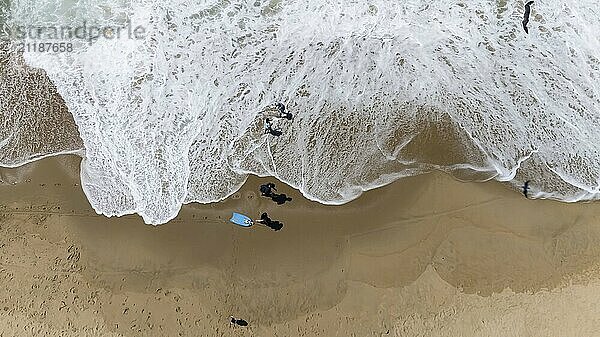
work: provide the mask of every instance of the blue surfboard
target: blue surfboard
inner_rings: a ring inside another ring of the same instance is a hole
[[[234,212],[230,220],[231,222],[240,226],[247,227],[249,227],[253,225],[253,220],[247,216],[239,213]]]

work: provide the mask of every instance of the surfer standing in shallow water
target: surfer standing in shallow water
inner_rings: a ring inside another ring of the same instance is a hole
[[[272,135],[278,137],[282,135],[282,131],[278,129],[274,129],[273,126],[271,119],[267,118],[265,121],[265,134],[267,133]]]
[[[263,115],[268,118],[272,117],[273,118],[292,120],[294,116],[290,112],[286,110],[286,106],[282,103],[278,102],[273,104],[266,107],[262,112]]]
[[[287,111],[285,105],[282,103],[278,102],[274,104],[267,107],[263,110],[261,112],[265,118],[265,132],[274,136],[278,137],[282,135],[282,130],[273,128],[273,122],[272,118],[292,120],[293,116],[290,112]]]
[[[531,8],[531,5],[535,2],[533,1],[529,1],[525,4],[525,8],[524,17],[522,23],[524,31],[528,34],[528,27],[527,27],[529,20]]]
[[[283,118],[288,120],[292,120],[292,115],[290,112],[286,111],[286,108],[284,104],[280,103],[276,103],[275,106],[277,109],[279,113],[278,119],[279,118]]]
[[[522,187],[523,190],[522,191],[523,195],[527,198],[529,198],[529,186],[530,180],[527,180]]]

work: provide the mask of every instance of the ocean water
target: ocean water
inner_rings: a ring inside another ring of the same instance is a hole
[[[33,116],[23,104],[4,104],[1,113],[0,164],[15,166],[43,155],[79,151],[83,158],[81,172],[82,186],[96,212],[112,217],[136,212],[149,224],[163,224],[176,216],[182,204],[193,202],[212,203],[236,192],[249,174],[276,177],[301,191],[307,198],[328,204],[341,204],[358,197],[363,191],[430,170],[443,170],[465,180],[500,179],[517,187],[531,179],[532,196],[567,201],[598,199],[600,187],[600,8],[596,0],[534,2],[528,34],[522,30],[523,1],[478,0],[474,1],[363,1],[297,0],[267,1],[39,0],[14,0],[7,4],[8,26],[74,26],[83,22],[99,27],[131,25],[143,27],[143,38],[100,38],[92,43],[76,39],[73,52],[58,53],[24,52],[26,65],[42,69],[56,88],[77,128],[57,129],[40,153],[25,142],[9,141],[34,132],[30,126],[63,117]],[[284,134],[278,138],[263,134],[263,108],[275,102],[283,102],[295,119],[275,122]],[[19,89],[3,84],[1,100],[21,100]]]

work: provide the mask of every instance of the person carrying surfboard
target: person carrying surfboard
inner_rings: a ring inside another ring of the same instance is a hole
[[[282,229],[284,225],[281,222],[273,220],[269,217],[267,213],[262,213],[261,218],[255,221],[245,215],[238,213],[234,212],[230,220],[234,224],[244,227],[249,227],[253,226],[255,222],[266,226],[270,228],[275,231],[278,231]]]

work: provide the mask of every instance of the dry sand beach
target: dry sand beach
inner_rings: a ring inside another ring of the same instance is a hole
[[[266,179],[250,178],[240,192],[218,205],[186,205],[175,220],[160,227],[145,226],[139,217],[106,218],[96,214],[87,202],[78,181],[79,157],[62,156],[42,160],[19,168],[0,171],[0,336],[473,336],[600,336],[600,258],[600,203],[573,204],[527,199],[498,183],[463,183],[439,173],[410,178],[366,193],[358,199],[343,206],[325,206],[308,201],[280,183],[278,188],[295,199],[282,207],[256,195],[257,187]],[[226,222],[234,210],[258,217],[263,210],[286,225],[279,233],[260,226],[245,229]],[[230,314],[251,322],[247,328],[229,326]]]

